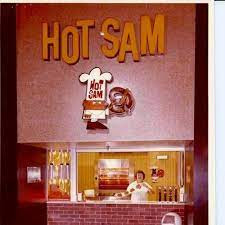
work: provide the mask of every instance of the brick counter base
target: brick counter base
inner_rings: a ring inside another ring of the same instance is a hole
[[[138,204],[85,204],[67,203],[69,204],[61,203],[47,203],[47,209],[48,225],[126,225],[130,224],[141,225],[161,225],[161,220],[164,214],[168,212],[175,212],[181,216],[182,220],[182,225],[184,225],[185,215],[185,205],[168,205],[164,204],[160,205]]]

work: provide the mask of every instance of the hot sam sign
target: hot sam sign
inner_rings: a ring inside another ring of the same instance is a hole
[[[101,80],[97,80],[93,79],[95,80],[91,81],[88,94],[87,98],[91,100],[92,99],[96,100],[100,100],[104,99],[103,93],[104,95],[105,93],[103,87],[103,83],[106,81]]]
[[[105,101],[106,99],[106,84],[107,82],[111,82],[112,78],[112,77],[111,73],[107,72],[103,73],[102,74],[100,68],[96,67],[97,68],[92,69],[90,73],[91,74],[88,74],[84,73],[80,75],[80,81],[83,82],[87,82],[87,89],[86,100],[98,100]]]

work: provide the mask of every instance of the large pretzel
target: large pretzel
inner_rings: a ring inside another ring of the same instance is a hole
[[[119,87],[114,87],[116,88],[111,89],[109,95],[110,100],[111,102],[109,106],[110,114],[113,114],[121,116],[125,115],[130,113],[134,106],[134,99],[130,90]]]

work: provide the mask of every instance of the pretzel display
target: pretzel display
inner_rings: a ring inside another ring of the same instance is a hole
[[[109,94],[109,98],[111,102],[109,106],[109,110],[111,115],[113,115],[124,116],[130,113],[134,107],[134,99],[130,90],[126,88],[126,89],[119,87],[115,87],[111,89]]]

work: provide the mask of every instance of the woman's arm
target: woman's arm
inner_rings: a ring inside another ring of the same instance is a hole
[[[135,192],[134,183],[133,181],[130,185],[129,183],[129,186],[128,186],[126,191],[125,192],[115,193],[115,195],[113,196],[120,197],[126,197],[130,195],[131,195],[131,194],[134,190]]]
[[[150,193],[154,193],[153,189],[148,183],[144,182],[143,181],[143,186],[147,188]]]
[[[122,197],[120,198],[125,197],[126,197],[130,195],[131,193],[127,191],[123,192],[117,193],[114,194],[115,197]]]

